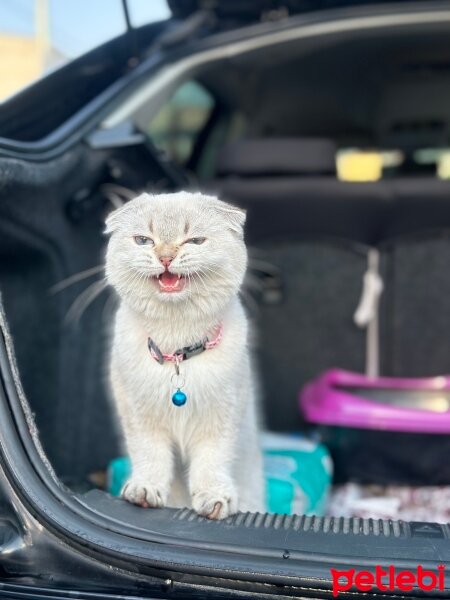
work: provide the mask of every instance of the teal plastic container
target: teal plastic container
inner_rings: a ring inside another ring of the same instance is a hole
[[[282,514],[301,514],[322,516],[325,510],[333,473],[331,457],[326,447],[300,435],[287,435],[266,433],[261,436],[264,455],[264,469],[266,482],[267,512]],[[126,457],[120,457],[111,461],[108,470],[108,491],[115,496],[119,495],[124,484],[130,475],[131,471],[130,460]]]
[[[324,516],[333,474],[332,460],[326,447],[302,436],[271,434],[267,433],[263,435],[262,439],[264,451],[264,469],[266,481],[267,499],[267,512],[282,514],[299,514]]]

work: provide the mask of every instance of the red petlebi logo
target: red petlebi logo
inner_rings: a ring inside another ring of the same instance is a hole
[[[355,569],[343,570],[331,569],[333,597],[338,597],[339,593],[350,590],[353,587],[360,591],[366,592],[375,589],[381,591],[411,591],[416,587],[423,591],[444,590],[445,565],[439,565],[436,570],[426,570],[419,564],[415,570],[397,570],[395,566],[391,565],[385,567],[377,565],[374,571],[358,571]]]

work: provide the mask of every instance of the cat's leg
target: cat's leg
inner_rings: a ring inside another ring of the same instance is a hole
[[[233,479],[232,468],[234,441],[230,436],[224,436],[219,432],[208,431],[199,437],[191,444],[190,451],[189,488],[192,500],[192,506],[197,513],[212,519],[223,519],[237,511],[239,499],[236,485]]]
[[[127,444],[132,466],[132,474],[123,489],[122,496],[127,500],[132,503],[151,508],[166,506],[173,477],[173,452],[171,443],[169,438],[164,432],[134,427],[131,435],[127,437]]]
[[[189,450],[190,461],[189,484],[193,508],[200,514],[213,519],[223,519],[239,510],[258,511],[265,511],[265,497],[261,451],[259,445],[259,430],[253,385],[248,356],[239,361],[233,375],[233,381],[227,385],[223,380],[219,382],[216,394],[210,388],[206,403],[210,397],[221,398],[221,402],[210,406],[207,415],[208,420],[199,422]]]
[[[131,503],[150,508],[164,507],[167,503],[174,472],[174,458],[172,442],[168,432],[161,427],[156,428],[150,418],[146,418],[135,409],[131,410],[128,401],[126,393],[117,377],[112,377],[113,390],[125,437],[126,444],[131,462],[132,472],[122,491],[122,496]]]

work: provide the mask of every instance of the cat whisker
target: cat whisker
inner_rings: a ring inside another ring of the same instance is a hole
[[[206,277],[207,277],[213,274],[214,278],[218,279],[225,284],[231,285],[231,283],[229,279],[222,274],[214,270],[210,269],[205,270],[204,266],[203,268],[198,269],[197,273],[200,277],[202,274]]]
[[[66,325],[74,323],[78,323],[85,311],[94,300],[107,288],[107,281],[103,279],[93,283],[86,288],[83,292],[79,294],[70,307],[64,319]]]
[[[198,294],[201,295],[200,293],[200,289],[199,288],[197,279],[195,275],[195,273],[192,279],[192,280],[194,284]]]
[[[257,278],[250,276],[250,286],[248,279],[244,282],[244,286],[241,290],[241,295],[247,308],[252,312],[259,312],[259,306],[257,302],[253,297],[248,289],[244,288],[246,284],[248,288],[254,289],[259,291],[261,287],[256,282]],[[214,269],[206,265],[204,265],[195,271],[196,274],[202,282],[206,288],[206,284],[203,275],[207,275],[212,274],[216,277],[220,278],[222,281],[230,283],[229,280],[220,273]]]
[[[197,293],[198,296],[202,296],[201,291],[199,286],[199,282],[203,283],[200,276],[199,272],[196,270],[194,271],[189,271],[190,276],[190,280]]]
[[[210,272],[216,275],[222,276],[222,274],[218,271],[214,269],[209,265],[201,265],[199,268],[199,270],[206,271]]]
[[[145,273],[141,273],[139,274],[138,283],[143,291],[148,284],[148,277]]]
[[[207,282],[206,282],[204,277],[199,270],[197,271],[196,272],[196,277],[197,275],[199,281],[206,290],[207,287]]]
[[[208,285],[207,274],[203,273],[199,270],[196,271],[196,276],[197,276],[199,281],[202,285],[205,290],[208,290]]]
[[[224,281],[228,281],[228,277],[227,279],[223,274],[212,268],[206,265],[202,265],[198,270],[199,273],[202,273],[208,276],[210,274],[214,275],[215,277],[219,278]]]
[[[104,265],[98,265],[74,274],[52,286],[49,290],[49,293],[54,294],[59,292],[66,288],[103,271],[104,269]]]
[[[190,273],[188,271],[187,275],[190,288],[191,286],[192,288],[192,282]]]
[[[124,278],[123,282],[125,286],[133,285],[138,282],[141,276],[141,273],[136,271],[131,271],[127,269],[122,269],[122,270],[125,274],[125,278]]]

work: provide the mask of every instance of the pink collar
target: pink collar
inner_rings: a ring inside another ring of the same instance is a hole
[[[151,356],[162,365],[165,361],[177,363],[181,362],[199,354],[206,350],[212,349],[218,346],[222,339],[223,335],[223,324],[221,321],[215,330],[215,336],[211,341],[207,338],[197,343],[190,346],[181,348],[170,354],[163,353],[149,336],[148,341],[148,346]]]

